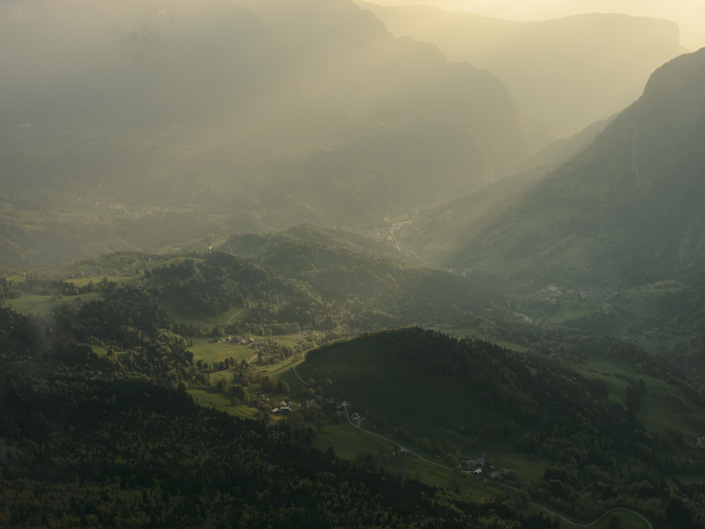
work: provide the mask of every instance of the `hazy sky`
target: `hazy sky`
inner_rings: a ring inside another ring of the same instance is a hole
[[[567,16],[577,14],[594,12],[623,13],[635,16],[644,16],[666,18],[677,22],[681,28],[682,44],[693,51],[705,46],[705,0],[368,0],[381,5],[399,5],[422,4],[448,9],[464,10],[491,17],[521,20],[542,20]]]

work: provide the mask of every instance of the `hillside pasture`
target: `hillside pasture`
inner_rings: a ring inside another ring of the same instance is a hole
[[[530,462],[522,455],[512,453],[515,440],[530,430],[520,424],[513,424],[514,432],[508,435],[492,435],[487,430],[510,421],[509,414],[489,409],[480,402],[480,397],[461,384],[445,383],[430,376],[421,368],[395,356],[374,339],[365,339],[342,344],[302,363],[296,369],[304,380],[315,379],[318,385],[330,377],[332,384],[329,393],[337,398],[348,400],[352,405],[351,410],[363,414],[372,412],[388,422],[392,431],[385,429],[382,434],[429,457],[434,457],[434,452],[422,449],[419,443],[425,436],[432,442],[439,441],[447,452],[454,453],[458,451],[467,459],[485,454],[492,460],[506,460],[508,465],[519,466],[519,460],[524,462],[520,471],[527,477],[539,477],[551,463],[548,459]],[[412,441],[399,435],[402,427],[415,436],[417,441]]]
[[[675,428],[683,432],[687,437],[692,438],[702,435],[705,430],[705,411],[693,401],[685,397],[681,388],[670,384],[660,379],[639,372],[635,367],[625,360],[590,356],[587,366],[575,368],[578,372],[587,377],[604,380],[607,385],[610,401],[626,405],[626,388],[634,385],[632,381],[626,378],[645,381],[647,392],[642,398],[641,406],[637,416],[648,429],[658,432],[662,432],[667,428]],[[685,406],[676,401],[677,398],[682,398]],[[671,397],[664,396],[671,393]]]
[[[96,301],[105,295],[101,292],[92,292],[87,294],[83,294],[76,296],[66,296],[56,299],[52,299],[53,296],[25,295],[20,298],[6,301],[7,305],[19,313],[27,315],[31,312],[42,314],[48,314],[56,307],[70,304],[77,299],[81,299],[85,301]]]
[[[234,358],[238,363],[243,360],[249,360],[252,356],[257,354],[257,350],[244,345],[237,345],[228,342],[210,343],[212,339],[193,339],[193,345],[188,349],[194,354],[194,361],[203,360],[210,365],[223,361],[227,358]]]

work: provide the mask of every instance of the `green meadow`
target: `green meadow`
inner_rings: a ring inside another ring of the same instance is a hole
[[[693,442],[705,432],[705,410],[684,396],[681,388],[670,384],[660,379],[640,373],[634,366],[624,360],[590,357],[589,364],[575,369],[586,377],[604,380],[607,384],[610,401],[626,405],[626,389],[634,384],[631,381],[616,375],[625,375],[636,380],[644,380],[648,392],[642,398],[641,406],[637,416],[648,429],[658,432],[662,432],[667,428],[674,428],[684,432],[687,442]],[[675,402],[672,397],[664,396],[667,392],[683,400],[685,404]]]
[[[94,301],[100,299],[104,294],[100,292],[92,292],[87,294],[82,294],[78,296],[64,296],[58,299],[51,296],[29,295],[25,295],[20,298],[7,301],[7,305],[18,312],[26,315],[32,312],[42,314],[48,314],[56,307],[70,304],[77,299],[81,299],[87,301]]]
[[[257,350],[250,348],[245,345],[237,345],[228,342],[210,343],[212,339],[193,339],[193,345],[189,349],[194,355],[194,360],[203,360],[210,365],[217,362],[223,361],[227,358],[234,358],[238,363],[243,359],[248,360],[252,357],[257,354]]]

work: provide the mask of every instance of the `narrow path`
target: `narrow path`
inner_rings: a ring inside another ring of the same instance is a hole
[[[530,502],[530,504],[539,508],[543,510],[547,513],[554,516],[567,523],[574,526],[579,527],[589,527],[594,525],[598,523],[603,520],[606,516],[613,512],[618,511],[623,511],[628,512],[637,516],[641,518],[647,525],[649,529],[653,529],[652,525],[644,516],[637,512],[629,509],[623,508],[613,508],[607,511],[602,515],[592,522],[588,524],[577,524],[533,502]]]
[[[364,430],[358,425],[356,425],[350,420],[347,407],[345,404],[344,407],[347,420],[353,427],[382,439],[395,445],[405,450],[410,454],[428,463],[441,468],[447,471],[453,470],[445,466],[429,460],[422,457],[410,450],[406,449],[397,443],[397,442],[376,433],[368,430]]]
[[[294,367],[292,368],[294,373],[304,386],[308,387],[308,385],[302,378],[298,373],[296,369],[296,366],[292,366]]]
[[[229,318],[228,323],[229,324],[231,323],[233,319],[243,312],[245,309],[246,308],[242,308],[240,311]]]
[[[603,520],[609,514],[616,511],[623,511],[631,513],[641,518],[647,525],[649,529],[653,529],[652,524],[644,516],[637,512],[626,508],[614,508],[607,511],[593,522],[586,524],[578,524],[567,519],[534,502],[530,501],[530,504],[563,521],[573,526],[580,527],[589,527],[594,525]],[[354,424],[351,420],[348,413],[347,405],[344,406],[346,418],[350,425],[357,429],[396,445],[397,443],[388,438],[371,431],[362,429],[360,426]],[[448,471],[453,470],[445,466],[429,460],[420,456],[411,450],[404,449],[410,454],[428,463]],[[307,387],[309,386],[298,373],[295,365],[292,370],[299,380]],[[519,489],[509,486],[515,491]]]
[[[364,430],[359,426],[354,424],[351,420],[348,412],[347,405],[343,405],[346,415],[347,420],[351,426],[367,433],[375,436],[395,445],[398,443],[390,439],[376,433],[368,430]],[[426,459],[422,457],[410,450],[404,449],[409,453],[420,459],[445,470],[453,470],[445,466],[432,461]],[[304,386],[308,387],[308,385],[302,378],[297,371],[294,365],[293,370],[294,373]]]

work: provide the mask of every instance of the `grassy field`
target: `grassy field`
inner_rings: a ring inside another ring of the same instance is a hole
[[[257,418],[259,410],[250,406],[242,405],[233,407],[228,396],[201,389],[190,389],[188,391],[194,399],[198,396],[198,404],[202,406],[208,406],[229,413],[229,414],[245,418]]]
[[[7,301],[7,305],[16,311],[25,315],[31,312],[45,314],[50,313],[54,307],[70,304],[75,300],[79,298],[86,301],[94,301],[100,299],[104,294],[100,292],[92,292],[87,294],[83,294],[78,296],[64,296],[61,298],[52,300],[51,296],[25,295],[20,298]]]
[[[325,426],[324,431],[320,432],[314,443],[314,447],[324,450],[331,446],[339,457],[350,460],[356,460],[358,452],[364,452],[369,451],[387,454],[388,460],[386,467],[390,470],[418,478],[425,483],[440,487],[448,487],[451,474],[450,469],[445,470],[415,457],[411,456],[393,456],[394,445],[355,428],[346,422],[338,424]],[[498,488],[485,483],[469,475],[463,475],[458,487],[462,493],[470,495],[477,500],[489,499],[500,496],[503,492]]]
[[[105,278],[111,282],[115,282],[119,284],[134,284],[146,281],[143,275],[96,275],[96,276],[77,278],[73,278],[66,280],[67,283],[71,283],[78,287],[82,287],[90,283],[98,283]]]
[[[650,431],[662,432],[667,428],[675,428],[683,432],[687,438],[693,441],[705,431],[705,411],[695,403],[686,398],[685,402],[690,407],[686,408],[664,397],[664,393],[669,392],[679,397],[684,396],[680,387],[670,385],[664,381],[638,372],[635,367],[623,360],[591,357],[588,366],[575,370],[587,377],[601,379],[605,381],[608,387],[610,401],[626,405],[626,388],[633,385],[630,381],[613,375],[622,374],[644,380],[648,394],[644,395],[638,417]]]
[[[193,339],[194,346],[188,348],[194,355],[195,360],[203,360],[211,365],[216,362],[219,362],[231,357],[239,362],[243,359],[249,360],[257,351],[244,345],[237,345],[230,343],[210,343],[210,339]]]
[[[106,356],[108,355],[108,351],[107,349],[103,347],[90,344],[86,344],[88,345],[92,348],[95,353],[100,357]]]

